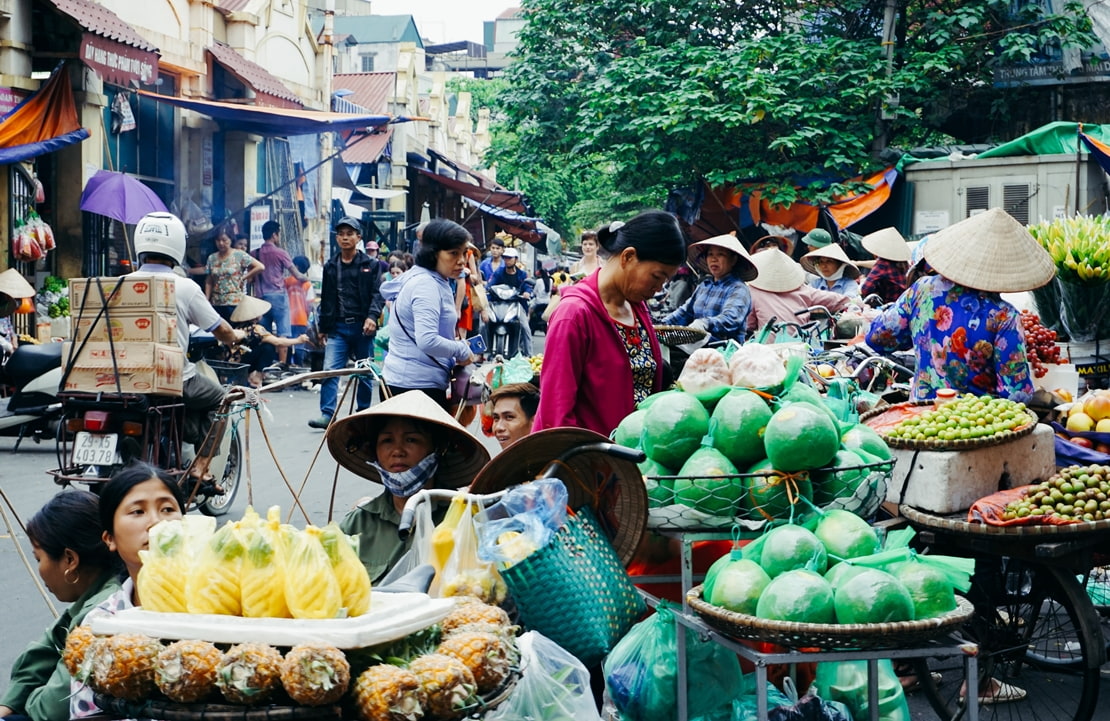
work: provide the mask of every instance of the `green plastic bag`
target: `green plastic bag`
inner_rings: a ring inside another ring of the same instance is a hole
[[[867,661],[818,662],[814,684],[820,697],[842,703],[850,710],[854,719],[869,719]],[[903,689],[889,659],[878,660],[878,693],[879,721],[911,721],[909,707]]]
[[[662,602],[653,615],[635,625],[616,646],[604,662],[603,669],[608,694],[621,713],[622,721],[653,721],[677,718],[677,641],[675,616],[668,604]],[[688,715],[691,719],[712,714],[744,691],[744,680],[736,655],[710,640],[702,641],[692,631],[685,634],[686,646]]]

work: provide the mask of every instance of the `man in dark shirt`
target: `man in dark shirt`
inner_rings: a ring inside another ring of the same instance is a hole
[[[532,351],[531,333],[528,323],[528,311],[534,287],[533,282],[529,279],[526,271],[518,267],[519,259],[519,251],[515,248],[507,248],[502,255],[503,265],[493,272],[489,285],[509,285],[518,291],[522,308],[519,337],[519,350],[522,354],[530,356]]]
[[[345,368],[350,357],[356,360],[371,357],[373,339],[383,304],[379,291],[380,275],[378,262],[357,249],[361,238],[361,223],[353,217],[343,217],[336,224],[336,242],[340,251],[324,264],[320,305],[318,311],[319,338],[325,345],[324,371]],[[320,402],[321,417],[308,421],[309,427],[327,429],[337,407],[338,377],[324,379],[321,387]],[[356,400],[357,410],[368,408],[372,400],[372,386],[368,379],[359,379]]]

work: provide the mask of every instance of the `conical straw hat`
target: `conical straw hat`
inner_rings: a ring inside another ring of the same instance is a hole
[[[910,248],[902,235],[894,227],[887,227],[864,236],[861,240],[862,247],[877,257],[895,262],[908,262],[910,258]]]
[[[262,299],[251,296],[245,296],[235,308],[230,318],[231,322],[237,323],[251,320],[260,317],[266,313],[271,309],[272,304]]]
[[[787,292],[795,290],[803,285],[805,281],[805,272],[800,265],[780,250],[772,248],[760,251],[751,255],[751,259],[758,271],[758,276],[749,283],[752,287],[771,292]]]
[[[987,292],[1020,292],[1035,289],[1048,283],[1055,276],[1055,267],[1050,255],[1019,222],[1000,208],[992,209],[970,217],[933,234],[924,250],[924,258],[938,274],[962,286]]]
[[[816,275],[820,276],[815,265],[815,260],[820,257],[831,258],[844,264],[844,276],[852,280],[859,278],[860,274],[859,268],[851,261],[840,246],[835,244],[831,244],[809,252],[800,259],[801,266],[807,271]]]
[[[35,290],[16,269],[12,268],[0,273],[0,294],[4,294],[14,298],[22,298],[33,297],[35,294]]]
[[[734,234],[725,234],[691,244],[688,249],[688,259],[690,263],[703,272],[709,272],[705,257],[709,247],[713,246],[720,247],[733,252],[739,256],[731,272],[743,281],[749,281],[756,277],[758,271],[752,263],[748,253]]]
[[[416,420],[437,425],[443,431],[436,447],[443,454],[433,484],[437,487],[456,488],[468,485],[489,460],[490,456],[484,445],[461,425],[437,403],[423,392],[414,390],[395,396],[369,408],[336,421],[327,431],[327,441],[329,450],[338,463],[355,474],[380,483],[380,473],[369,463],[377,461],[376,444],[378,433],[389,417],[398,417]]]

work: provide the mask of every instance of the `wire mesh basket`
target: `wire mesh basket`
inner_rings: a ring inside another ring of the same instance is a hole
[[[654,328],[659,341],[664,345],[671,347],[693,343],[703,339],[708,335],[707,331],[696,328],[683,326],[665,325],[656,325]]]
[[[207,365],[214,371],[222,384],[227,385],[235,385],[246,386],[249,381],[249,364],[215,360],[206,360]]]
[[[687,476],[645,476],[649,497],[648,528],[659,530],[722,530],[736,526],[758,532],[768,521],[789,518],[792,508],[795,514],[808,512],[812,508],[848,510],[864,518],[872,517],[884,499],[895,461],[888,460],[868,464],[825,468],[792,474],[769,471],[710,478]]]

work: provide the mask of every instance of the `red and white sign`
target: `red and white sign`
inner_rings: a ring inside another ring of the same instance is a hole
[[[270,220],[271,214],[269,205],[257,205],[250,208],[250,247],[251,251],[255,250],[263,245],[264,239],[262,235],[262,228],[263,224]]]
[[[157,76],[158,62],[157,54],[87,32],[83,34],[79,54],[81,61],[95,71],[103,80],[123,86],[130,86],[132,80],[145,84],[152,83]]]

